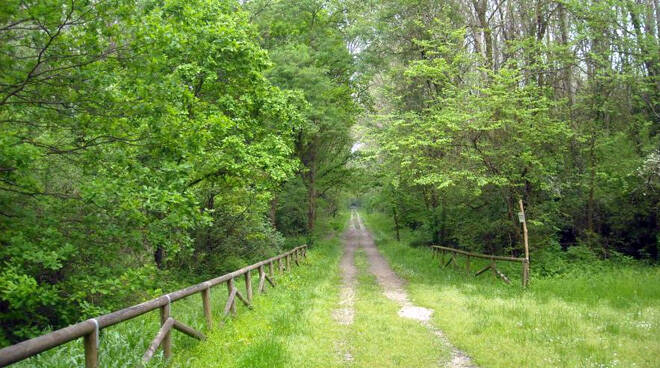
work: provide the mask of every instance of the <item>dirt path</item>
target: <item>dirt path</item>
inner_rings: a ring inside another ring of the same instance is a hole
[[[360,229],[358,229],[359,223],[355,211],[351,215],[350,223],[348,228],[343,235],[344,252],[340,261],[340,267],[342,278],[342,288],[340,292],[340,297],[339,308],[333,311],[333,317],[340,325],[349,325],[353,323],[355,313],[354,311],[356,278],[358,271],[355,265],[355,251],[359,244]],[[353,357],[345,341],[338,341],[336,349],[345,361],[352,361]]]
[[[380,253],[375,244],[371,235],[366,229],[357,211],[353,211],[351,217],[351,223],[345,237],[345,252],[341,264],[342,273],[344,278],[344,290],[350,285],[351,295],[344,300],[344,291],[342,291],[342,304],[349,299],[352,307],[354,296],[354,282],[357,271],[353,262],[355,250],[358,246],[362,246],[367,256],[370,272],[374,274],[382,288],[385,296],[389,299],[399,304],[401,308],[398,313],[400,317],[417,320],[437,336],[451,351],[451,358],[444,367],[457,368],[471,368],[475,367],[468,356],[453,346],[441,331],[431,325],[430,319],[434,311],[423,307],[415,306],[409,299],[404,286],[404,281],[395,274],[384,257]],[[350,319],[352,321],[354,312],[351,307]]]
[[[337,322],[343,325],[348,325],[352,324],[354,316],[355,286],[355,281],[358,270],[355,265],[354,258],[355,251],[359,244],[360,232],[358,218],[356,218],[356,213],[352,213],[349,227],[343,236],[344,252],[340,262],[340,266],[342,277],[342,288],[340,294],[340,299],[339,308],[334,311],[333,316]]]

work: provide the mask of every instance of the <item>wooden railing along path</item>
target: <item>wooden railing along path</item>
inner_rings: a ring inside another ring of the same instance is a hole
[[[527,228],[525,212],[522,199],[519,199],[519,205],[520,211],[518,215],[521,223],[523,232],[524,258],[489,255],[465,251],[457,249],[440,246],[432,246],[433,257],[437,256],[441,253],[442,264],[446,267],[453,263],[456,267],[456,261],[455,254],[466,255],[466,271],[470,274],[470,257],[490,260],[489,265],[475,273],[476,277],[491,269],[495,277],[499,277],[507,283],[511,281],[500,271],[496,267],[495,261],[520,262],[522,265],[522,287],[528,287],[530,270],[529,255],[528,228]],[[450,258],[445,264],[445,253],[450,252]]]
[[[453,263],[456,267],[456,256],[457,254],[466,256],[466,271],[470,274],[470,259],[471,257],[490,260],[489,264],[475,273],[475,276],[479,276],[489,270],[492,270],[494,275],[500,278],[507,283],[511,283],[507,276],[497,269],[495,261],[520,262],[522,265],[522,283],[523,287],[527,286],[529,279],[529,261],[523,258],[489,255],[470,252],[448,247],[438,246],[432,246],[433,257],[441,258],[441,263],[446,267]],[[445,263],[446,253],[449,253],[449,258]]]
[[[277,261],[279,271],[290,270],[292,262],[299,265],[299,261],[306,256],[307,245],[303,245],[279,255],[207,281],[167,294],[155,299],[98,317],[90,319],[14,345],[0,349],[0,366],[9,365],[71,341],[83,337],[86,368],[98,368],[99,330],[129,320],[156,309],[160,309],[161,328],[143,356],[142,362],[146,363],[151,359],[158,348],[162,346],[166,360],[171,357],[171,330],[175,329],[187,335],[201,340],[205,339],[205,335],[170,316],[171,303],[197,293],[201,294],[202,304],[208,329],[213,327],[210,298],[210,288],[226,282],[229,295],[223,312],[225,317],[236,312],[236,298],[250,308],[253,295],[251,271],[258,270],[259,274],[258,292],[263,292],[267,282],[274,288],[274,265]],[[241,276],[245,276],[246,295],[242,295],[235,286],[235,279]]]

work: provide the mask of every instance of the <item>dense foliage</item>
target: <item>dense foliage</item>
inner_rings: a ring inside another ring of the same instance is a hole
[[[418,229],[418,244],[443,243],[488,252],[520,253],[522,233],[517,215],[519,198],[523,199],[527,208],[533,249],[583,245],[599,256],[608,257],[614,251],[657,260],[660,229],[659,145],[660,57],[658,5],[655,1],[487,0],[423,1],[392,0],[357,4],[354,31],[361,41],[364,72],[372,81],[369,91],[373,108],[371,118],[365,120],[362,138],[368,152],[362,165],[366,173],[373,173],[372,190],[365,204],[391,213],[397,225]]]
[[[280,88],[301,91],[309,105],[303,113],[304,123],[295,137],[295,153],[303,168],[275,196],[272,203],[272,213],[273,221],[279,230],[286,234],[295,234],[303,230],[309,235],[313,234],[318,207],[325,208],[335,215],[340,205],[341,189],[350,179],[351,172],[345,167],[352,157],[353,139],[351,133],[359,109],[353,96],[358,83],[351,79],[355,72],[355,64],[347,47],[346,22],[344,9],[331,1],[307,0],[255,0],[247,3],[260,32],[263,47],[268,50],[274,65],[268,72],[269,79]]]
[[[355,108],[342,106],[342,98],[350,103],[350,89],[346,82],[351,60],[339,35],[313,49],[304,49],[305,30],[297,43],[263,41],[249,11],[232,0],[205,0],[77,1],[51,0],[47,1],[5,1],[0,4],[0,288],[0,345],[32,336],[48,326],[59,327],[84,317],[127,305],[191,280],[235,269],[250,260],[260,259],[284,246],[284,239],[267,218],[275,195],[297,177],[308,177],[301,147],[326,138],[331,110],[350,126]],[[286,25],[297,12],[291,3],[282,5],[287,14],[272,14],[268,23]],[[300,232],[309,227],[306,220],[287,225],[288,232]],[[306,195],[290,194],[290,201],[304,209]],[[334,62],[347,64],[345,73],[329,68]],[[269,57],[260,42],[277,50]],[[302,62],[310,64],[308,72],[298,70]],[[302,74],[298,79],[286,75],[287,70]],[[318,31],[332,33],[332,22]],[[299,49],[300,55],[292,56],[286,48]],[[325,98],[339,99],[323,102],[324,112],[318,110]],[[280,27],[281,36],[290,31]]]

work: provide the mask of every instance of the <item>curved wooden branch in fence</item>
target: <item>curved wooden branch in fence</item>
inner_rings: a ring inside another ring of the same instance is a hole
[[[160,308],[161,318],[161,327],[142,359],[145,362],[151,359],[158,347],[163,347],[165,359],[171,357],[171,330],[174,329],[194,338],[205,339],[204,334],[178,321],[170,316],[170,304],[197,293],[201,294],[206,323],[208,328],[213,328],[210,298],[210,288],[227,282],[229,296],[224,312],[225,317],[231,311],[236,312],[236,297],[250,309],[253,294],[250,276],[250,271],[258,269],[260,274],[259,292],[263,292],[263,288],[266,281],[275,288],[273,268],[274,262],[278,262],[279,269],[282,270],[283,263],[282,258],[286,260],[286,270],[290,271],[290,258],[295,256],[296,264],[299,257],[306,258],[307,245],[302,245],[282,254],[215,278],[118,311],[84,321],[20,343],[0,349],[0,366],[5,366],[22,360],[79,338],[84,338],[86,368],[98,367],[99,330],[129,320]],[[245,274],[246,291],[247,297],[240,293],[235,286],[234,280]],[[264,271],[265,266],[269,267],[270,275],[266,275]]]
[[[471,257],[483,259],[487,259],[491,261],[486,267],[476,272],[474,276],[478,276],[489,270],[492,270],[495,277],[498,277],[507,283],[510,283],[509,278],[496,268],[496,261],[520,262],[522,265],[522,283],[523,287],[527,286],[529,279],[529,262],[527,258],[523,258],[489,255],[470,252],[448,247],[438,246],[431,246],[433,257],[441,257],[441,263],[446,267],[453,263],[455,267],[457,265],[455,255],[458,254],[466,256],[466,271],[470,274],[470,259]],[[445,264],[445,253],[450,253],[450,258]]]

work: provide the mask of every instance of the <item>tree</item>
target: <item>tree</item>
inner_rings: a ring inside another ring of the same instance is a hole
[[[347,180],[345,165],[350,158],[352,145],[351,128],[355,122],[358,110],[352,96],[354,89],[351,79],[354,67],[341,27],[344,20],[341,9],[334,8],[332,2],[315,0],[297,1],[251,1],[246,4],[259,27],[264,47],[269,51],[274,65],[267,75],[278,87],[290,90],[300,91],[309,105],[304,114],[304,124],[296,131],[295,152],[302,165],[299,171],[300,183],[305,186],[306,208],[305,214],[306,232],[310,237],[313,233],[317,214],[318,199],[329,195],[332,188],[339,186]],[[279,209],[290,208],[289,204],[278,201]],[[289,185],[284,189],[295,190],[295,186]],[[302,198],[291,198],[300,204]],[[283,193],[279,199],[291,197]],[[281,230],[295,232],[295,228]]]

